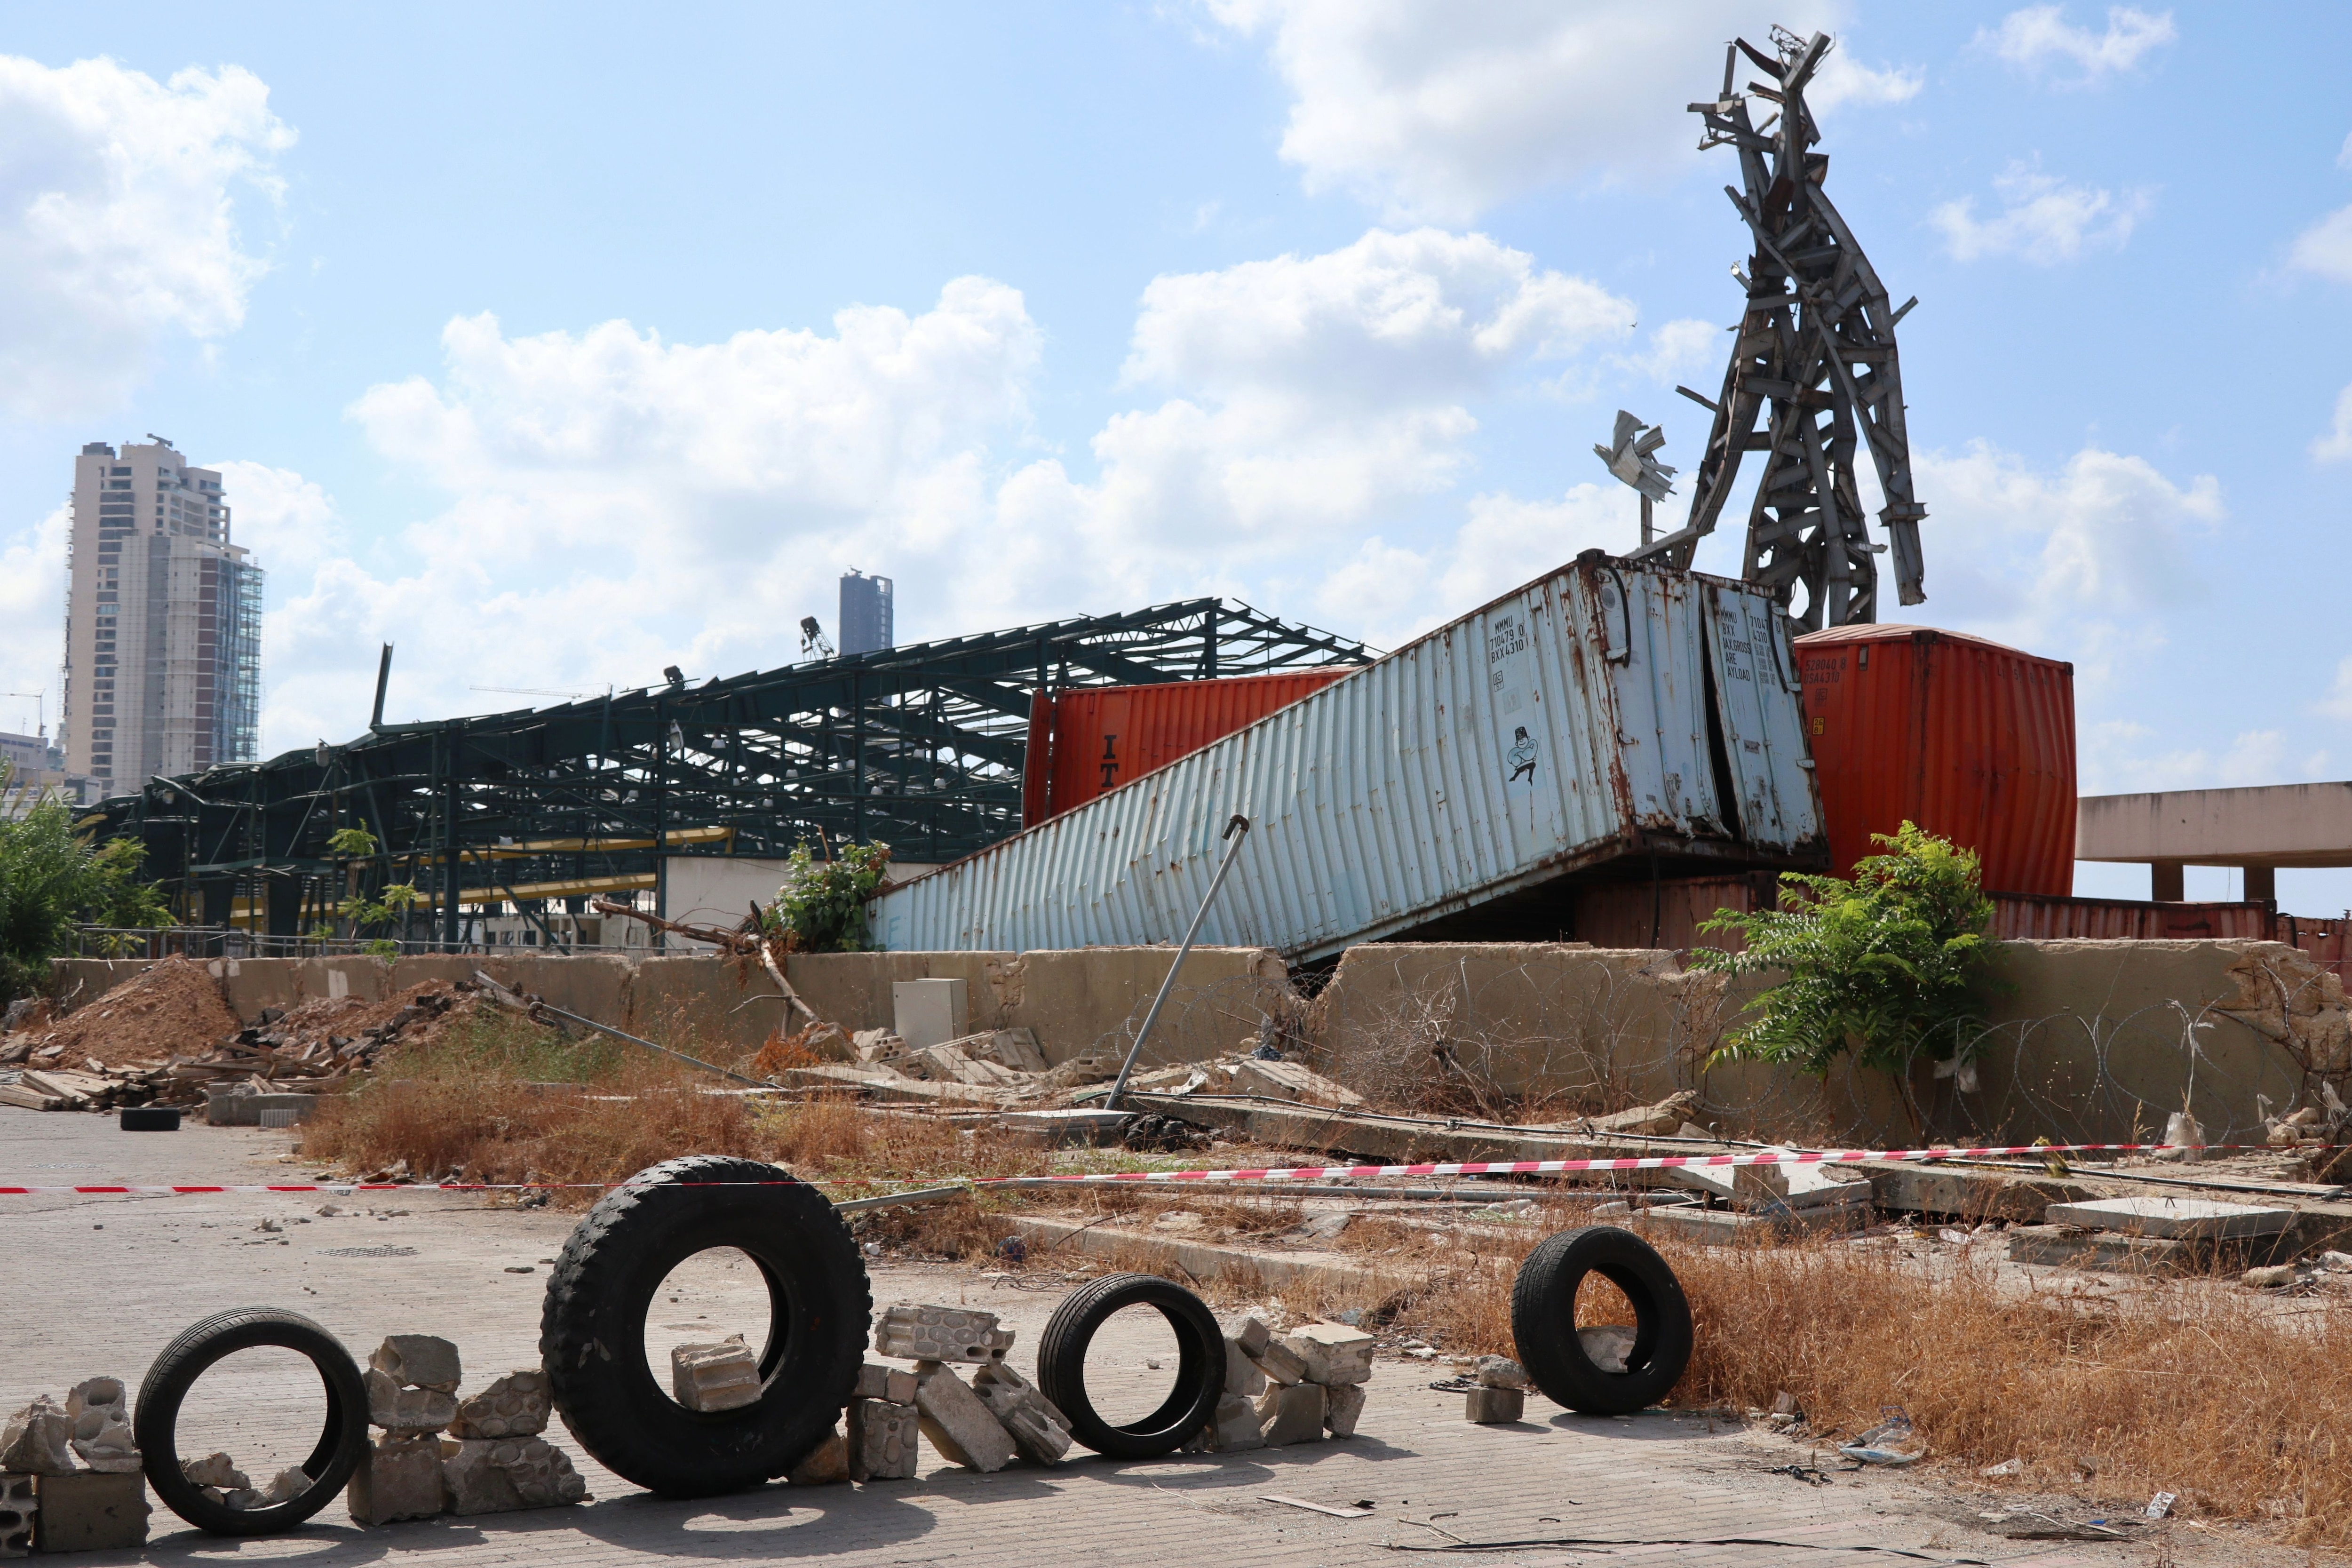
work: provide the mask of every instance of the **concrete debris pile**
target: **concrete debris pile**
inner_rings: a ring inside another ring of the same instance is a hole
[[[1249,1314],[1229,1327],[1225,1335],[1226,1368],[1224,1388],[1209,1427],[1186,1446],[1189,1452],[1231,1452],[1353,1436],[1364,1407],[1375,1342],[1373,1335],[1342,1323],[1314,1322],[1277,1338],[1261,1318]]]
[[[911,1479],[917,1474],[921,1436],[950,1462],[986,1473],[1002,1469],[1017,1457],[1037,1465],[1058,1464],[1072,1444],[1069,1423],[1064,1414],[1008,1363],[1014,1331],[999,1327],[995,1313],[901,1300],[880,1314],[872,1331],[876,1353],[916,1363],[912,1371],[869,1363],[863,1367],[846,1414],[846,1438],[837,1432],[788,1478],[795,1483]],[[971,1383],[956,1375],[953,1364],[974,1365]]]
[[[19,1030],[0,1051],[0,1102],[41,1110],[105,1110],[123,1105],[196,1103],[234,1089],[246,1092],[316,1094],[339,1089],[356,1072],[373,1067],[388,1047],[432,1037],[478,1005],[478,986],[468,981],[421,983],[375,1003],[351,996],[314,999],[289,1009],[264,1008],[257,1024],[244,1026],[222,999],[218,982],[194,960],[166,959],[43,1031]],[[251,1121],[230,1108],[226,1120]]]
[[[572,1504],[587,1500],[586,1487],[568,1456],[541,1437],[551,1414],[551,1388],[543,1370],[525,1367],[499,1377],[471,1395],[460,1398],[461,1369],[457,1349],[447,1340],[424,1335],[393,1335],[378,1346],[364,1374],[371,1424],[381,1429],[348,1485],[346,1502],[353,1521],[365,1526],[448,1513],[463,1516]]]
[[[75,1385],[62,1405],[47,1395],[38,1396],[0,1424],[0,1557],[25,1555],[28,1550],[58,1551],[142,1546],[145,1542],[148,1508],[141,1456],[132,1437],[125,1384],[120,1379],[100,1376]]]

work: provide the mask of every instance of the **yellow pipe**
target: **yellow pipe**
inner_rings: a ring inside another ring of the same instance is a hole
[[[460,851],[460,859],[467,861],[524,858],[534,855],[552,853],[593,853],[653,848],[656,840],[648,837],[631,838],[574,837],[530,841],[485,849]],[[732,840],[736,829],[730,826],[667,830],[662,837],[666,847]]]

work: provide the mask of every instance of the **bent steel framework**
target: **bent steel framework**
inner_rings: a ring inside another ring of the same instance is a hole
[[[292,936],[312,925],[343,892],[352,863],[328,849],[334,830],[364,825],[380,846],[362,872],[369,881],[411,881],[428,896],[426,936],[456,942],[463,907],[515,903],[529,913],[544,900],[657,887],[666,858],[678,854],[788,855],[795,846],[882,839],[904,860],[947,861],[1017,833],[1033,692],[1076,685],[1143,684],[1368,661],[1366,646],[1221,599],[1199,597],[1118,615],[1068,619],[532,710],[406,724],[376,723],[359,740],[150,783],[80,819],[101,837],[135,837],[148,847],[147,868],[180,897],[183,918]]]

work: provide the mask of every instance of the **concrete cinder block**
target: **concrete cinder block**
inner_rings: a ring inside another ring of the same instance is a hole
[[[146,1542],[150,1508],[143,1474],[84,1471],[71,1474],[40,1474],[36,1480],[36,1550],[46,1553],[141,1547]]]
[[[0,1474],[0,1559],[26,1557],[33,1550],[37,1511],[34,1477],[23,1474]]]
[[[828,1433],[811,1452],[788,1470],[785,1479],[793,1486],[814,1486],[848,1483],[852,1478],[845,1439],[839,1430]]]
[[[551,1394],[546,1373],[539,1368],[523,1368],[497,1379],[477,1393],[457,1404],[455,1416],[446,1428],[458,1439],[488,1439],[541,1435],[546,1428],[551,1413]]]
[[[14,1415],[0,1428],[0,1473],[30,1474],[66,1474],[76,1468],[71,1448],[72,1424],[65,1410],[47,1395],[39,1395]]]
[[[919,1458],[919,1412],[913,1403],[859,1398],[853,1400],[847,1411],[846,1456],[850,1477],[857,1482],[915,1478]]]
[[[882,1401],[897,1405],[913,1405],[918,1382],[912,1371],[868,1363],[862,1367],[852,1397]]]
[[[971,1388],[1013,1438],[1021,1456],[1034,1464],[1056,1465],[1072,1445],[1068,1418],[1009,1364],[1001,1360],[978,1368],[972,1381]]]
[[[1326,1391],[1325,1426],[1334,1437],[1348,1438],[1354,1435],[1367,1398],[1366,1388],[1361,1383],[1328,1387]]]
[[[1465,1421],[1477,1424],[1507,1424],[1518,1422],[1524,1414],[1525,1393],[1518,1389],[1480,1386],[1469,1391],[1465,1397]]]
[[[672,1351],[673,1396],[687,1408],[705,1413],[738,1408],[755,1403],[761,1395],[761,1383],[758,1360],[740,1333],[717,1343],[677,1344]]]
[[[922,1435],[950,1461],[987,1473],[1001,1469],[1015,1457],[1016,1447],[1011,1436],[974,1392],[942,1363],[927,1361],[918,1367],[919,1388],[916,1403]]]
[[[1229,1392],[1220,1398],[1210,1424],[1186,1446],[1190,1452],[1241,1452],[1266,1446],[1263,1427],[1255,1400]]]
[[[881,1355],[919,1361],[985,1363],[1000,1358],[1013,1343],[1014,1331],[1000,1329],[994,1313],[964,1309],[901,1301],[889,1307],[873,1330],[875,1351]]]
[[[69,1391],[66,1405],[67,1418],[74,1424],[70,1447],[90,1469],[112,1473],[129,1473],[140,1470],[142,1462],[132,1434],[124,1384],[118,1378],[101,1377],[84,1381]]]
[[[1315,1321],[1286,1336],[1285,1345],[1301,1360],[1304,1380],[1328,1387],[1367,1382],[1372,1372],[1373,1336],[1349,1325]]]
[[[388,1435],[375,1439],[354,1471],[346,1489],[346,1505],[354,1522],[370,1527],[397,1520],[434,1517],[448,1507],[448,1494],[438,1439],[427,1435]]]
[[[456,1419],[458,1405],[454,1394],[434,1388],[403,1388],[389,1373],[372,1366],[362,1374],[368,1399],[370,1422],[389,1431],[404,1433],[439,1432]]]
[[[464,1515],[571,1504],[587,1500],[586,1486],[565,1454],[538,1436],[518,1438],[466,1440],[442,1444],[444,1478],[447,1484],[452,1513]]]
[[[1226,1373],[1223,1391],[1226,1394],[1254,1397],[1263,1392],[1266,1380],[1264,1371],[1250,1357],[1239,1339],[1228,1335],[1224,1341],[1226,1355]]]
[[[1255,1405],[1266,1445],[1275,1447],[1319,1440],[1324,1436],[1327,1389],[1319,1384],[1302,1382],[1292,1384],[1269,1385]]]
[[[457,1348],[447,1339],[426,1335],[394,1335],[387,1337],[371,1356],[369,1365],[391,1379],[395,1385],[435,1390],[454,1395],[463,1379]]]
[[[1244,1354],[1255,1358],[1263,1352],[1273,1337],[1270,1328],[1259,1318],[1254,1314],[1244,1317],[1234,1326],[1228,1338],[1240,1345]]]
[[[1306,1382],[1307,1365],[1305,1358],[1284,1340],[1270,1340],[1262,1350],[1254,1353],[1253,1358],[1269,1381],[1284,1386]]]

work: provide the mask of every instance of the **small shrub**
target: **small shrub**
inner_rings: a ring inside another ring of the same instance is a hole
[[[793,850],[783,888],[764,916],[770,932],[786,937],[788,950],[802,952],[865,952],[869,941],[866,905],[881,887],[891,852],[887,844],[846,845],[839,860],[816,861],[803,844]]]

